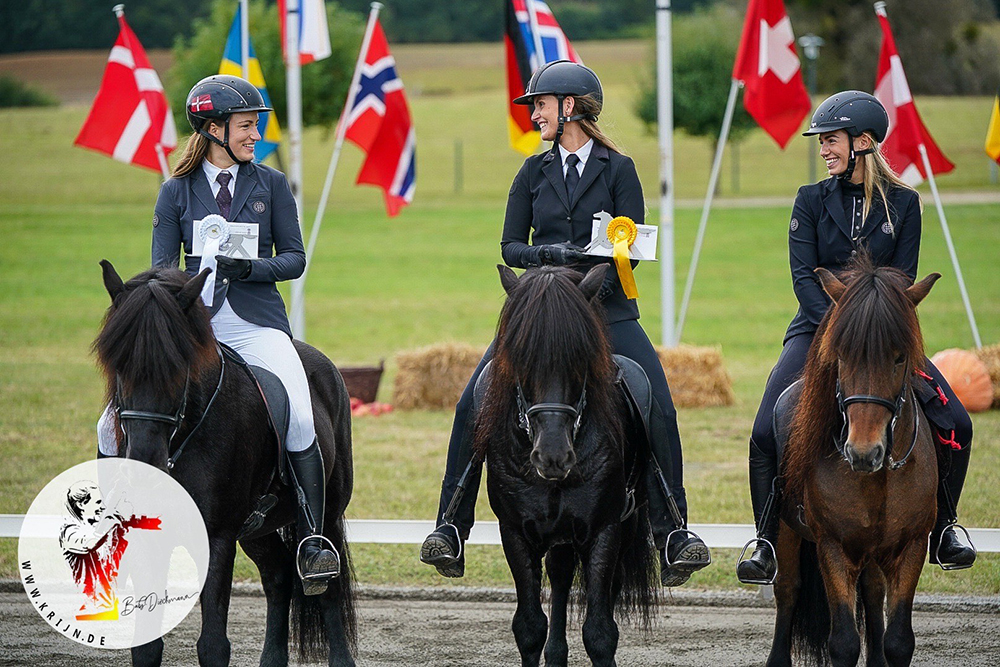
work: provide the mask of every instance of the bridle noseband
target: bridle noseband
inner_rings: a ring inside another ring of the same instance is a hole
[[[852,404],[859,403],[867,403],[876,404],[886,408],[891,413],[891,420],[887,427],[886,440],[886,453],[889,470],[896,470],[906,463],[913,451],[916,443],[919,430],[919,410],[915,403],[913,410],[914,418],[913,435],[909,448],[903,458],[898,461],[894,460],[892,454],[894,438],[894,430],[903,407],[906,402],[906,393],[913,393],[907,382],[907,375],[904,374],[902,386],[895,399],[891,400],[878,396],[866,394],[858,394],[849,396],[845,398],[842,392],[838,370],[838,376],[836,382],[836,396],[843,426],[839,436],[834,436],[834,443],[838,451],[844,459],[848,460],[846,453],[846,442],[849,423],[847,412],[847,407]]]
[[[170,414],[139,410],[122,409],[121,382],[120,378],[116,378],[116,387],[115,402],[118,419],[125,436],[126,451],[128,446],[128,432],[125,426],[125,421],[131,420],[140,421],[151,421],[169,424],[175,426],[167,442],[168,451],[185,418],[190,386],[190,368],[186,375],[182,396],[178,407],[174,414]],[[202,414],[201,418],[188,434],[182,443],[167,460],[167,470],[173,469],[183,450],[205,419],[221,389],[225,373],[225,358],[220,347],[216,346],[221,364],[218,383]]]
[[[574,441],[581,424],[583,414],[586,404],[586,381],[585,379],[580,397],[575,406],[562,403],[538,403],[529,405],[524,395],[520,382],[517,382],[517,399],[519,414],[519,423],[528,435],[529,439],[533,440],[533,434],[530,419],[533,415],[541,413],[563,413],[569,415],[574,420],[571,440]]]

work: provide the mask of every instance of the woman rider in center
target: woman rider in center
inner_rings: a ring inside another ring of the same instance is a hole
[[[878,265],[899,268],[913,280],[916,276],[921,229],[921,202],[918,194],[892,171],[878,145],[887,135],[889,120],[885,109],[874,96],[858,91],[845,91],[830,97],[817,107],[805,136],[818,136],[821,157],[825,160],[831,178],[799,188],[789,226],[789,255],[793,286],[800,308],[785,333],[782,351],[769,377],[752,429],[749,454],[750,490],[757,532],[756,547],[751,557],[737,564],[738,579],[745,584],[767,584],[773,582],[778,569],[773,548],[778,531],[780,489],[778,482],[779,462],[773,427],[773,411],[779,395],[799,377],[816,330],[831,302],[813,272],[818,266],[839,272],[864,248]],[[937,524],[931,535],[931,561],[953,569],[971,566],[976,552],[958,540],[954,528],[957,518],[956,507],[968,467],[972,433],[971,419],[941,374],[928,360],[925,371],[934,378],[949,399],[947,405],[955,424],[954,442],[962,448],[952,450],[950,472],[942,470],[939,479]]]
[[[645,209],[641,188],[632,160],[622,154],[596,125],[603,101],[601,84],[594,72],[581,64],[557,60],[540,67],[531,78],[524,95],[514,101],[533,107],[532,121],[539,127],[542,140],[553,141],[553,150],[527,158],[514,180],[509,193],[501,245],[503,259],[510,267],[525,268],[543,265],[567,265],[583,272],[604,259],[585,257],[579,248],[590,241],[593,215],[601,210],[642,223]],[[677,587],[711,561],[706,543],[686,528],[686,503],[682,477],[682,457],[676,414],[661,364],[640,323],[636,301],[627,299],[614,271],[610,271],[598,296],[603,303],[614,351],[639,363],[649,378],[654,398],[650,429],[654,468],[662,469],[669,492],[651,471],[647,483],[654,540],[660,553],[662,584]],[[481,462],[472,460],[473,420],[470,415],[475,384],[492,353],[492,344],[477,368],[456,407],[438,513],[437,527],[422,544],[421,561],[435,566],[444,577],[461,577],[464,573],[464,546],[474,521],[474,507],[481,475]]]

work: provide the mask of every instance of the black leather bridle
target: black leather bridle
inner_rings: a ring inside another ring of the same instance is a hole
[[[909,448],[903,458],[898,461],[894,460],[892,454],[894,439],[894,429],[906,400],[906,394],[913,394],[905,373],[901,389],[894,400],[890,400],[883,397],[867,394],[858,394],[844,397],[841,387],[839,373],[836,382],[836,396],[842,421],[842,428],[839,436],[834,436],[834,443],[838,451],[845,460],[849,460],[845,452],[849,422],[847,414],[847,407],[852,404],[861,403],[867,403],[876,404],[886,408],[891,413],[891,419],[887,427],[886,438],[886,453],[889,470],[895,470],[905,464],[914,450],[919,430],[919,410],[915,404],[913,409],[914,419],[912,439]]]
[[[122,408],[121,384],[120,377],[116,382],[116,394],[115,401],[118,419],[125,436],[126,452],[128,445],[128,431],[124,424],[129,420],[140,421],[151,421],[169,424],[174,427],[167,442],[168,453],[173,441],[185,418],[189,393],[190,379],[190,370],[188,370],[185,380],[183,393],[177,410],[172,414]],[[180,445],[167,460],[167,466],[168,470],[174,467],[183,450],[205,419],[221,389],[225,373],[226,361],[221,349],[217,345],[217,351],[221,364],[218,383],[198,422]]]
[[[520,382],[517,383],[517,398],[519,413],[519,423],[530,439],[534,439],[530,420],[532,416],[541,413],[563,413],[569,415],[573,420],[572,436],[570,440],[574,441],[581,424],[583,414],[586,404],[586,379],[576,406],[563,403],[538,403],[529,405],[524,395]]]

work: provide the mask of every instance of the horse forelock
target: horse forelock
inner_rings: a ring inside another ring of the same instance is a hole
[[[215,341],[207,310],[198,301],[184,311],[176,296],[189,277],[177,269],[152,269],[136,276],[125,284],[125,291],[116,298],[106,313],[102,327],[93,345],[99,365],[108,383],[109,399],[113,397],[119,382],[125,392],[130,393],[139,387],[152,386],[173,393],[182,385],[189,372],[194,375],[215,358]]]

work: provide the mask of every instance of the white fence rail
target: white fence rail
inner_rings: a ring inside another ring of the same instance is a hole
[[[419,544],[434,527],[434,522],[418,520],[349,520],[347,524],[348,540],[355,543]],[[755,535],[753,524],[691,524],[690,528],[701,536],[711,548],[740,548]],[[969,528],[972,540],[979,552],[1000,552],[1000,529]],[[483,521],[476,524],[471,534],[469,544],[500,545],[498,522]],[[15,538],[19,536],[24,515],[0,514],[0,538]]]

